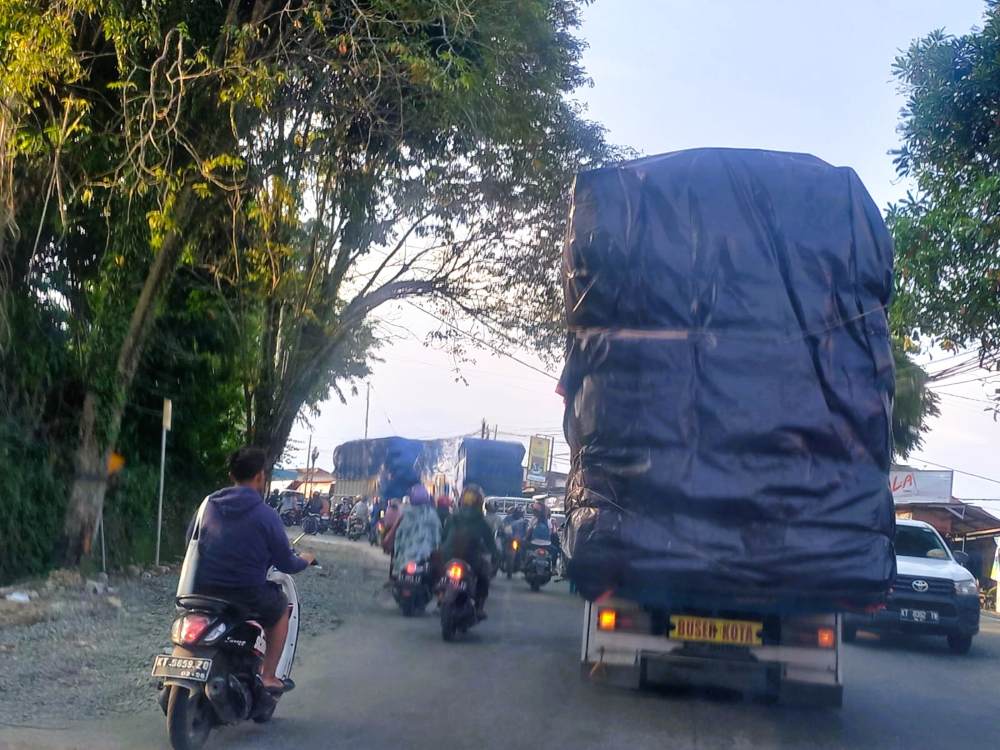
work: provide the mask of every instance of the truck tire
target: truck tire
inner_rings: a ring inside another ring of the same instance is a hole
[[[972,635],[950,634],[947,636],[948,646],[952,653],[959,655],[965,655],[970,651],[972,643]]]

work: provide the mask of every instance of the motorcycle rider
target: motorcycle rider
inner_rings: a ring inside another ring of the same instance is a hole
[[[525,516],[523,508],[516,505],[503,521],[501,532],[505,551],[507,546],[513,540],[519,541],[519,548],[516,553],[512,562],[513,570],[518,570],[520,558],[523,552],[524,542],[527,536],[528,528],[528,522]]]
[[[356,502],[350,512],[350,517],[360,519],[367,524],[369,521],[370,510],[367,502],[364,497],[358,497]]]
[[[463,489],[461,497],[461,507],[449,519],[441,549],[441,559],[443,564],[452,559],[461,559],[469,565],[477,577],[476,592],[476,612],[479,619],[486,619],[485,603],[489,593],[489,585],[492,572],[491,562],[483,558],[488,554],[494,560],[499,554],[495,544],[494,536],[485,518],[483,509],[484,495],[478,485],[470,484]]]
[[[410,504],[404,508],[399,522],[395,528],[392,558],[390,569],[390,577],[396,577],[403,566],[410,561],[430,561],[441,542],[441,525],[430,496],[425,487],[417,483],[410,489]],[[432,564],[432,580],[436,580],[433,571],[439,566]]]
[[[451,515],[452,505],[450,497],[446,494],[440,494],[436,501],[436,510],[443,528],[445,527]]]
[[[255,618],[265,630],[267,648],[259,678],[264,687],[273,693],[291,690],[294,686],[292,680],[279,680],[275,673],[288,631],[289,615],[288,601],[278,584],[266,580],[268,571],[272,566],[287,574],[299,573],[316,559],[308,552],[296,554],[291,547],[278,514],[264,502],[267,457],[263,450],[255,447],[243,447],[229,456],[228,467],[233,484],[210,495],[202,517],[198,545],[199,560],[193,591],[208,596],[216,596],[243,606],[256,614]],[[192,520],[189,537],[195,524]]]
[[[527,544],[533,544],[539,546],[552,547],[555,559],[561,554],[561,548],[558,536],[553,530],[548,509],[540,502],[532,503],[531,510],[533,520],[528,528],[525,540]]]

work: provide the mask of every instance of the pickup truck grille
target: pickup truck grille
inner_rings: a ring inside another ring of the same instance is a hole
[[[893,585],[893,592],[894,598],[909,598],[923,594],[937,596],[953,596],[955,592],[953,581],[945,579],[897,575]],[[923,592],[918,592],[913,589],[912,584],[914,580],[924,580],[928,585],[928,589]]]

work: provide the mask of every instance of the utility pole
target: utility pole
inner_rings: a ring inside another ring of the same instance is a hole
[[[307,452],[306,478],[305,481],[305,492],[304,492],[307,502],[309,498],[309,485],[311,477],[311,473],[309,468],[312,452],[312,432],[310,432],[309,436]]]
[[[480,435],[481,439],[486,439],[488,436],[488,429],[487,422],[485,418],[483,418],[481,424],[481,431]]]
[[[496,424],[495,423],[494,428],[493,440],[497,440],[498,432],[498,425]]]
[[[368,438],[369,416],[370,398],[370,383],[366,383],[366,405],[365,418],[364,439],[367,440]]]

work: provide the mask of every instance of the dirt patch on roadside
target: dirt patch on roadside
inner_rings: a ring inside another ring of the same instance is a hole
[[[174,614],[173,598],[177,581],[176,571],[158,575],[133,578],[111,576],[109,593],[95,594],[83,589],[53,587],[28,603],[0,602],[0,656],[0,724],[15,725],[58,726],[66,722],[140,711],[158,711],[154,682],[149,675],[154,655],[170,648],[169,631]],[[305,639],[325,634],[370,605],[383,580],[374,572],[370,552],[357,546],[315,546],[324,566],[323,570],[308,570],[296,577],[302,608],[301,636]]]

